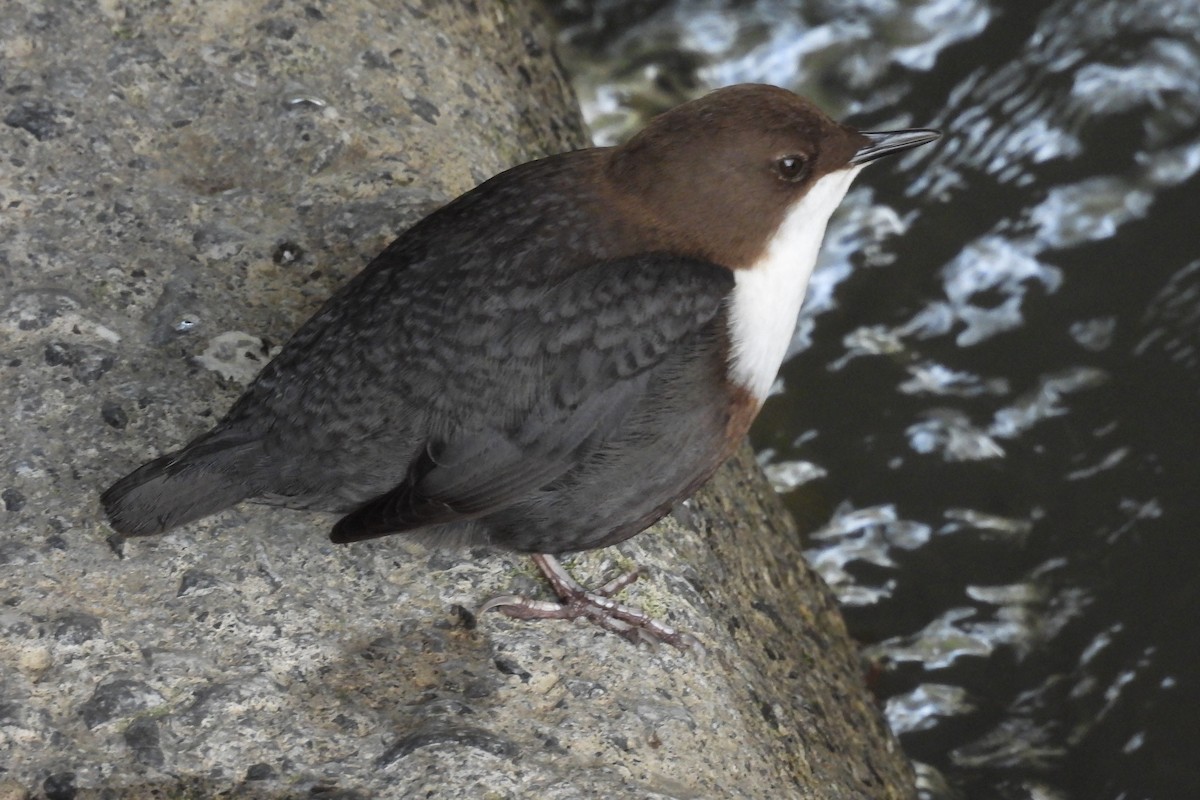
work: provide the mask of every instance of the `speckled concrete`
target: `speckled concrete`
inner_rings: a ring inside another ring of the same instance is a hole
[[[402,228],[476,182],[511,164],[582,142],[579,119],[540,22],[521,2],[320,2],[6,0],[0,19],[0,403],[0,769],[0,797],[635,798],[873,798],[909,796],[911,780],[863,686],[855,656],[828,593],[801,563],[794,531],[746,455],[708,490],[646,536],[577,560],[582,577],[606,575],[637,560],[650,570],[628,597],[693,632],[709,646],[703,660],[639,647],[585,625],[516,622],[469,612],[493,593],[546,591],[523,559],[477,551],[432,551],[397,537],[343,548],[327,543],[329,517],[244,506],[158,539],[121,541],[101,520],[96,494],[131,467],[207,427],[281,341],[316,305]]]

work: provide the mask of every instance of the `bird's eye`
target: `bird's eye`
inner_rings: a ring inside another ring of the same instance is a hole
[[[796,182],[801,180],[807,175],[808,169],[808,161],[804,156],[797,154],[792,154],[778,159],[775,165],[777,173],[781,179],[789,182]]]

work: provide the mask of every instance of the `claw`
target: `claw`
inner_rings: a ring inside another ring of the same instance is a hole
[[[642,571],[640,567],[638,567],[613,579],[594,591],[594,593],[604,597],[611,597],[638,580]]]
[[[651,617],[640,609],[619,603],[611,597],[638,579],[641,569],[635,569],[608,582],[598,589],[589,591],[577,582],[554,556],[536,553],[533,558],[554,589],[562,602],[540,601],[516,595],[504,595],[492,598],[480,606],[479,613],[495,609],[510,617],[520,619],[576,619],[582,617],[637,644],[643,642],[653,645],[664,642],[684,651],[691,651],[703,656],[704,648],[694,636],[677,630]]]
[[[529,603],[534,602],[529,599],[519,595],[513,595],[502,595],[494,597],[485,602],[476,612],[476,617],[488,611],[505,606],[522,606]]]

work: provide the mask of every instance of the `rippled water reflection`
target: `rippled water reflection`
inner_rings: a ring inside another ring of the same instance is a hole
[[[863,174],[832,226],[781,382],[754,435],[769,473],[809,533],[807,556],[833,586],[879,674],[877,690],[919,773],[924,794],[932,798],[1200,798],[1200,635],[1196,625],[1200,559],[1200,91],[1200,3],[1195,0],[1076,0],[1036,5],[1016,0],[756,0],[562,2],[559,12],[582,99],[600,140],[617,141],[644,116],[726,82],[767,81],[796,89],[865,129],[910,124],[943,128],[944,140]]]

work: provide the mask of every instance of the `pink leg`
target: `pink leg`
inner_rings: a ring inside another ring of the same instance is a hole
[[[587,590],[574,579],[554,556],[536,553],[532,558],[552,585],[561,602],[540,601],[516,595],[506,595],[493,598],[480,607],[480,613],[495,609],[508,616],[519,619],[574,619],[583,617],[636,643],[645,642],[650,643],[665,642],[685,651],[692,650],[703,654],[703,646],[696,638],[652,618],[639,609],[623,605],[613,600],[612,596],[635,581],[640,574],[637,569],[616,578],[594,591]]]

